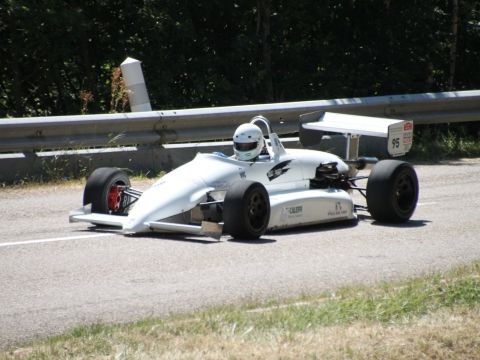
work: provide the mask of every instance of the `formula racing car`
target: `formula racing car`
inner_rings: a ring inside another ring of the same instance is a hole
[[[250,122],[239,126],[233,137],[234,155],[229,157],[220,153],[200,153],[191,161],[173,170],[159,179],[145,192],[132,188],[126,171],[118,168],[98,168],[88,178],[84,191],[83,207],[70,213],[70,222],[88,222],[96,225],[116,227],[126,234],[152,232],[171,232],[210,236],[218,239],[223,233],[238,239],[256,239],[268,231],[314,224],[356,219],[359,208],[368,211],[375,221],[389,223],[408,222],[416,207],[419,190],[417,175],[412,165],[403,161],[358,157],[358,139],[362,135],[383,137],[387,139],[388,151],[391,156],[403,155],[411,149],[413,134],[413,123],[408,121],[331,113],[302,114],[300,125],[300,137],[320,139],[325,131],[347,134],[347,149],[345,160],[331,153],[306,149],[285,149],[276,133],[272,132],[269,122],[264,116],[255,116]],[[355,205],[352,199],[352,191],[359,191],[366,199],[366,206]],[[368,176],[359,176],[358,171],[366,167],[372,168]],[[361,180],[366,180],[366,186],[361,187],[356,184]]]

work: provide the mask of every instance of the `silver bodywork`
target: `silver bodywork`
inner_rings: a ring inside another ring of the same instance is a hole
[[[266,119],[262,117],[252,119],[267,124],[269,136],[267,147],[268,154],[262,155],[254,161],[240,161],[222,154],[198,154],[193,160],[163,176],[142,194],[126,216],[91,213],[87,206],[70,213],[70,222],[81,221],[118,227],[127,234],[155,231],[171,231],[213,236],[218,238],[222,231],[222,222],[208,221],[201,211],[202,204],[211,204],[215,208],[215,202],[221,203],[227,191],[234,182],[243,179],[259,182],[265,186],[270,199],[270,218],[267,229],[272,230],[321,223],[352,219],[356,218],[353,201],[348,191],[332,187],[324,188],[312,188],[311,180],[315,178],[317,169],[321,164],[336,163],[337,173],[353,176],[356,171],[336,155],[324,152],[304,149],[284,149],[277,135],[271,132]]]

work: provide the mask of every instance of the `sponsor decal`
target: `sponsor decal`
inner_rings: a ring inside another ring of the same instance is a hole
[[[412,134],[410,133],[406,134],[403,134],[403,144],[406,145],[412,144]]]
[[[158,182],[153,184],[152,187],[157,187],[161,186],[165,184],[165,182],[166,181],[162,180]]]
[[[239,169],[239,174],[241,179],[246,179],[246,174],[244,170],[240,168]]]
[[[280,163],[275,166],[270,170],[267,172],[267,176],[270,181],[271,181],[286,173],[290,168],[287,167],[291,161],[292,160],[288,160]]]
[[[347,215],[348,211],[345,209],[343,207],[341,203],[342,202],[336,202],[335,205],[335,209],[329,210],[327,214],[329,216],[343,216]]]
[[[287,214],[293,215],[297,215],[303,213],[303,207],[301,204],[300,206],[290,207],[285,208],[285,210],[289,213]]]
[[[297,205],[299,206],[294,206],[282,208],[281,213],[281,220],[286,221],[284,220],[295,218],[299,218],[303,216],[303,206],[301,205]]]
[[[413,127],[413,123],[411,122],[406,122],[404,125],[404,131],[412,131]]]

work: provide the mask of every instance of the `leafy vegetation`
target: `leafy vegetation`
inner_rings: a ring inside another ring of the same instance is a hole
[[[125,105],[115,93],[115,69],[128,55],[142,60],[153,108],[159,109],[380,95],[479,88],[478,60],[480,53],[480,2],[472,0],[437,0],[295,1],[278,0],[200,1],[169,0],[161,1],[90,0],[67,2],[60,0],[35,1],[21,0],[4,0],[0,5],[0,117],[12,116],[53,115],[121,111]]]
[[[248,305],[219,308],[192,315],[177,316],[161,320],[150,319],[127,325],[95,325],[76,328],[69,333],[27,346],[0,352],[0,359],[36,359],[59,358],[72,359],[95,358],[136,359],[151,358],[167,358],[171,359],[196,358],[220,359],[253,358],[265,359],[274,358],[296,359],[301,358],[363,359],[380,358],[384,359],[439,358],[479,358],[480,351],[480,262],[447,273],[435,274],[393,284],[381,284],[374,287],[345,288],[318,296],[311,296],[280,303],[275,301],[264,304],[252,303]]]
[[[413,143],[412,150],[408,153],[407,158],[414,161],[436,161],[455,158],[470,157],[480,157],[480,143],[479,139],[480,133],[480,124],[476,123],[466,124],[421,126],[415,132],[415,138]]]

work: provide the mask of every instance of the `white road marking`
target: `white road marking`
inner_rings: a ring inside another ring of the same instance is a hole
[[[417,206],[424,206],[435,205],[438,203],[436,202],[419,202],[418,201]]]
[[[245,311],[248,313],[264,313],[291,307],[297,307],[306,306],[314,304],[313,302],[295,302],[297,303],[290,304],[280,305],[269,307],[264,307],[252,309]]]
[[[100,233],[102,234],[86,235],[82,235],[66,237],[54,238],[41,239],[15,242],[0,243],[0,247],[18,246],[45,243],[54,242],[67,241],[84,239],[104,237],[113,236],[118,234],[110,233]]]

